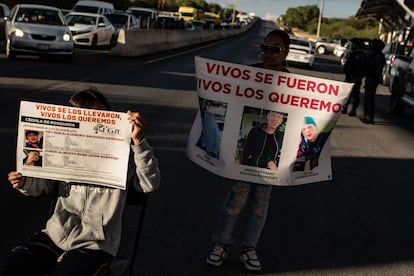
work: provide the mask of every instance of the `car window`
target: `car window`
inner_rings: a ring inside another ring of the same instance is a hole
[[[94,13],[98,13],[98,9],[100,8],[96,7],[90,6],[77,5],[72,9],[77,12]]]
[[[292,39],[290,41],[291,46],[293,43],[293,45],[297,45],[309,47],[310,46],[308,41],[304,40]]]
[[[66,18],[68,25],[82,24],[87,25],[95,25],[96,23],[96,17],[92,16],[78,15],[73,15],[69,14]]]
[[[58,11],[56,10],[36,9],[22,8],[18,10],[18,12],[16,16],[16,21],[19,22],[38,24],[58,25],[59,26],[65,25],[65,23],[62,17],[60,16]]]
[[[105,15],[111,22],[113,24],[125,25],[127,22],[128,16],[120,14],[109,14]]]

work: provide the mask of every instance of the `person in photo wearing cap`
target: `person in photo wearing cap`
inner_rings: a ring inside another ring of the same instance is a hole
[[[329,136],[330,131],[326,132],[320,132],[317,125],[315,121],[312,117],[306,116],[304,119],[304,124],[301,131],[301,135],[296,161],[293,168],[293,171],[302,171],[311,170],[318,166],[319,158],[320,154],[325,143]]]

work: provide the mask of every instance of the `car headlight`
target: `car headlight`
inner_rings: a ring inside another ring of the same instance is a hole
[[[71,36],[67,33],[63,34],[63,36],[62,38],[64,39],[62,40],[67,42],[71,40]]]
[[[14,35],[18,37],[23,37],[24,36],[24,32],[22,30],[18,29],[17,28],[14,32]]]

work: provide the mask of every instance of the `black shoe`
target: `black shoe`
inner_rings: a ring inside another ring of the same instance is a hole
[[[365,123],[366,124],[374,124],[374,122],[372,118],[367,116],[363,116],[361,117],[360,118],[361,122]]]
[[[351,110],[348,114],[348,116],[355,117],[356,115],[356,111],[355,110]]]
[[[347,109],[345,106],[341,111],[342,114],[347,114]]]

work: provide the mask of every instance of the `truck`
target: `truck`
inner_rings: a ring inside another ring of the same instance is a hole
[[[177,12],[181,14],[181,19],[182,19],[187,22],[190,22],[196,20],[204,20],[204,13],[203,11],[193,7],[181,6],[180,6]]]
[[[391,94],[390,101],[390,113],[401,116],[407,107],[414,108],[414,52],[413,48],[414,38],[414,28],[412,28],[405,40],[401,49],[396,53],[394,61],[389,72],[389,89]]]

